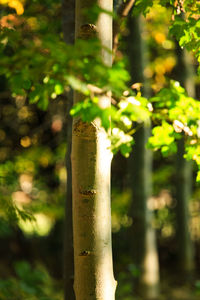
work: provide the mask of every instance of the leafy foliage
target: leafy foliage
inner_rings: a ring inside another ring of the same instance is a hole
[[[57,293],[55,288],[55,284],[49,276],[45,269],[41,267],[34,269],[30,266],[30,264],[25,261],[20,261],[15,264],[15,271],[17,276],[16,278],[12,278],[1,280],[0,285],[0,297],[2,300],[7,299],[14,299],[19,300],[17,299],[37,300],[35,299],[44,300],[53,300],[60,299],[61,295]]]
[[[199,1],[187,0],[183,1],[167,0],[154,1],[136,0],[133,10],[135,14],[143,13],[148,20],[152,38],[147,41],[152,50],[150,54],[151,64],[144,70],[153,86],[157,80],[155,91],[166,86],[149,100],[141,96],[141,91],[132,92],[130,79],[124,59],[118,58],[111,68],[102,63],[101,56],[102,48],[97,39],[85,40],[77,40],[75,45],[66,45],[62,40],[60,19],[61,11],[60,0],[8,1],[0,0],[1,13],[0,18],[0,56],[1,60],[0,75],[0,92],[9,93],[2,100],[0,111],[4,117],[0,131],[0,142],[5,142],[5,146],[0,152],[0,235],[5,236],[11,232],[8,222],[15,225],[20,224],[20,219],[36,222],[37,213],[43,213],[50,218],[52,224],[63,217],[64,195],[66,176],[64,165],[66,134],[61,128],[66,126],[66,95],[70,88],[78,92],[81,100],[71,110],[72,116],[89,123],[98,118],[105,129],[111,141],[111,149],[115,155],[119,150],[124,156],[128,156],[134,144],[133,134],[142,123],[152,120],[153,126],[152,136],[149,141],[149,147],[155,150],[160,150],[165,157],[176,152],[176,139],[185,138],[186,149],[185,158],[196,161],[200,167],[199,122],[199,101],[188,97],[184,89],[176,81],[167,85],[164,76],[172,70],[175,64],[174,43],[168,35],[168,25],[171,24],[170,35],[175,37],[182,46],[195,53],[198,62],[200,57],[199,30]],[[40,267],[34,269],[24,261],[15,265],[15,277],[0,281],[0,299],[53,299],[60,299],[54,284],[44,269]],[[114,195],[113,204],[113,218],[116,232],[121,228],[130,226],[131,221],[127,213],[131,195],[119,195]],[[132,277],[139,275],[138,270],[131,263],[125,273],[121,273],[119,279],[123,284],[122,299],[132,299]],[[156,214],[155,227],[160,230],[171,224],[169,207],[163,206]],[[171,168],[162,175],[157,174],[164,188],[172,172]],[[96,6],[89,13],[92,23],[102,10]],[[112,106],[103,105],[102,99],[111,98]],[[200,181],[200,170],[196,179]],[[151,14],[152,7],[156,13]],[[30,176],[26,180],[21,177]],[[198,292],[199,285],[195,284]]]
[[[81,101],[76,104],[71,111],[73,117],[82,118],[83,121],[90,122],[97,118],[101,120],[101,124],[106,130],[111,141],[111,149],[114,153],[121,152],[124,156],[128,156],[134,143],[133,134],[137,129],[138,123],[147,122],[150,117],[155,125],[148,145],[154,149],[160,149],[164,156],[176,151],[176,140],[184,134],[187,138],[186,158],[195,160],[200,166],[199,134],[199,102],[187,96],[184,90],[176,83],[171,83],[169,87],[162,89],[159,93],[149,100],[142,97],[140,92],[134,93],[129,86],[130,78],[123,60],[119,60],[113,64],[112,68],[102,63],[101,54],[102,47],[97,39],[85,40],[77,40],[75,45],[67,45],[62,41],[61,26],[60,22],[50,23],[55,11],[59,14],[61,9],[59,1],[46,0],[42,5],[39,1],[29,1],[24,7],[23,2],[19,1],[19,6],[14,7],[16,14],[10,14],[10,1],[0,3],[4,8],[0,22],[1,29],[0,36],[0,50],[1,64],[0,75],[5,81],[6,88],[16,102],[22,99],[29,102],[31,108],[36,104],[41,110],[46,111],[60,97],[72,88],[81,94]],[[199,19],[197,15],[199,7],[198,2],[185,0],[181,8],[177,1],[162,0],[155,3],[161,5],[170,7],[172,16],[170,33],[176,37],[181,46],[193,51],[199,60]],[[16,178],[22,173],[29,170],[32,175],[38,174],[42,164],[37,157],[43,154],[39,153],[33,159],[37,169],[31,169],[33,164],[30,157],[35,150],[29,155],[15,160],[6,160],[0,168],[2,186],[5,184],[11,187],[14,183],[16,188]],[[20,217],[25,218],[31,218],[28,212],[16,206],[10,199],[8,188],[7,192],[0,190],[2,194],[6,195],[3,199],[6,206],[4,218],[16,220]],[[152,5],[156,5],[153,1],[145,1],[137,0],[132,12],[143,13],[147,17]],[[112,106],[102,105],[102,98],[112,98]],[[95,19],[102,10],[95,6],[91,14]],[[54,156],[45,149],[48,162],[47,166]],[[31,208],[37,212],[37,204]],[[169,61],[166,61],[167,68],[169,68]],[[185,13],[185,19],[180,15]],[[160,61],[158,68],[164,62]],[[154,108],[153,113],[150,101]],[[197,178],[200,178],[200,172]]]
[[[139,14],[143,13],[146,17],[146,15],[149,11],[151,6],[152,8],[153,4],[153,1],[149,0],[145,1],[141,0],[136,0],[133,12],[135,14]]]
[[[190,14],[190,16],[185,20],[179,15],[176,16],[173,24],[170,29],[170,33],[178,39],[179,43],[182,48],[184,47],[190,51],[194,52],[198,62],[200,62],[200,54],[199,50],[200,46],[200,19],[197,17]]]
[[[182,88],[178,82],[170,81],[170,87],[162,89],[155,97],[151,98],[152,103],[154,103],[155,111],[154,117],[154,121],[158,121],[162,118],[162,125],[157,126],[152,130],[153,136],[149,140],[149,147],[157,149],[161,149],[161,151],[165,156],[169,152],[175,152],[176,150],[175,140],[181,138],[183,133],[187,137],[186,142],[186,151],[185,158],[195,160],[200,169],[200,162],[199,158],[200,154],[199,139],[199,124],[200,106],[200,102],[190,97],[188,97],[183,87]],[[199,180],[199,172],[196,179]]]
[[[21,95],[28,98],[31,104],[37,103],[38,107],[43,110],[47,109],[50,99],[54,99],[64,92],[70,86],[84,95],[84,101],[76,105],[71,112],[73,116],[79,116],[85,121],[89,122],[97,118],[101,119],[103,127],[108,130],[110,123],[109,119],[111,116],[111,133],[112,149],[115,153],[118,148],[125,156],[129,153],[132,138],[127,136],[127,132],[131,127],[132,122],[138,121],[141,122],[146,120],[150,115],[147,107],[148,101],[143,98],[137,97],[141,105],[135,105],[129,101],[131,97],[124,97],[123,94],[127,89],[127,84],[129,76],[122,62],[115,63],[111,68],[102,63],[101,58],[101,46],[97,39],[90,39],[88,48],[88,40],[77,40],[74,46],[65,44],[55,33],[56,28],[48,27],[48,19],[51,15],[52,11],[48,11],[45,19],[39,19],[43,16],[39,14],[37,20],[33,15],[38,8],[37,3],[27,7],[23,16],[19,15],[12,19],[7,26],[4,26],[0,36],[1,44],[1,54],[4,58],[2,67],[1,74],[6,74],[9,86],[14,97]],[[199,49],[199,20],[195,16],[198,4],[186,0],[181,10],[186,12],[187,16],[186,21],[181,18],[177,5],[175,1],[160,1],[161,5],[170,4],[176,13],[170,32],[176,36],[181,45],[193,50]],[[117,99],[117,105],[107,108],[101,108],[98,103],[98,96],[89,88],[89,84],[101,89],[101,94],[104,95],[111,91],[113,98]],[[153,3],[152,1],[136,1],[134,8],[134,12],[142,12],[146,14]],[[169,119],[175,118],[178,112],[178,108],[170,109]],[[166,96],[163,90],[156,99],[158,100]],[[169,137],[169,132],[164,122],[166,131],[162,128],[164,134]],[[161,150],[167,154],[169,145]],[[52,2],[48,2],[51,8],[57,4]],[[173,145],[171,135],[171,148],[175,149]],[[154,133],[158,134],[158,129],[154,129]],[[43,66],[42,73],[40,66]],[[132,96],[132,91],[128,94]],[[167,96],[170,97],[170,91]]]

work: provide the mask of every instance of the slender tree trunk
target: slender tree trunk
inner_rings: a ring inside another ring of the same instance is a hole
[[[73,223],[74,245],[75,280],[74,285],[76,300],[101,300],[114,300],[116,285],[113,275],[113,270],[111,240],[111,218],[110,195],[110,167],[112,155],[109,149],[109,143],[106,134],[99,124],[98,119],[91,123],[84,123],[79,119],[75,119],[73,123],[72,138],[72,179],[73,201]],[[85,9],[89,10],[97,2],[93,0],[76,0],[76,37],[81,38],[81,34],[84,34],[84,30],[88,30],[92,25],[88,23],[87,17],[82,13]],[[103,45],[110,49],[112,44],[112,18],[107,14],[101,13],[98,18],[96,26],[99,38]],[[98,0],[97,4],[104,9],[112,11],[112,0]],[[108,52],[104,51],[102,54],[102,60],[106,63],[111,65],[112,57]],[[74,102],[81,101],[81,96],[75,92]]]
[[[67,179],[67,190],[65,206],[65,213],[64,236],[64,290],[65,300],[74,300],[75,296],[73,287],[74,279],[74,262],[73,243],[73,239],[72,216],[72,180],[71,159],[71,155],[72,133],[72,119],[69,113],[72,106],[72,100],[73,96],[72,91],[67,95],[69,96],[68,101],[68,111],[67,134],[67,150],[66,157]]]
[[[178,256],[179,268],[182,272],[183,277],[191,277],[194,269],[194,251],[189,229],[190,218],[189,215],[189,202],[191,198],[192,194],[192,162],[186,161],[183,156],[185,151],[184,148],[184,139],[178,140],[177,165],[176,171],[177,169],[176,195],[177,205],[176,209],[177,221],[177,229],[176,236],[177,234],[178,252]],[[190,56],[187,52],[182,50],[178,45],[177,48],[178,66],[177,75],[178,79],[185,88],[189,96],[195,97],[194,72]]]
[[[189,202],[191,198],[192,188],[192,163],[185,160],[183,156],[185,151],[184,143],[184,139],[178,140],[177,164],[177,177],[176,192],[177,208],[176,212],[177,216],[177,229],[176,236],[177,234],[178,252],[178,258],[179,268],[182,273],[183,277],[191,277],[194,269],[194,260],[193,245],[191,239],[189,228],[189,219],[190,221],[189,212]]]
[[[152,227],[152,220],[153,214],[148,208],[147,203],[152,194],[152,164],[153,156],[151,151],[146,148],[146,144],[151,133],[151,125],[149,121],[138,130],[134,136],[135,140],[135,143],[132,154],[130,158],[130,181],[133,197],[131,210],[131,214],[133,221],[131,233],[132,235],[132,249],[133,261],[141,272],[138,278],[135,282],[136,290],[146,298],[157,298],[159,291],[159,267],[156,243],[155,231]],[[129,28],[130,32],[129,41],[129,53],[131,69],[132,81],[137,82],[142,82],[144,94],[148,96],[149,92],[148,87],[143,74],[144,68],[147,61],[145,45],[145,41],[142,39],[143,27],[143,20],[141,16],[134,18],[130,15],[129,22]]]
[[[74,264],[73,241],[72,216],[72,181],[71,158],[72,130],[72,119],[69,112],[72,106],[73,100],[73,94],[71,89],[67,96],[67,119],[67,149],[66,158],[67,180],[67,191],[65,205],[65,212],[64,235],[64,288],[64,294],[65,300],[75,300],[75,296],[73,287],[74,277]],[[62,0],[63,24],[63,29],[64,41],[69,44],[73,44],[75,36],[75,0]]]

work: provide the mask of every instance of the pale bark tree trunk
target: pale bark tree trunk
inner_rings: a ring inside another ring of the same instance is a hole
[[[153,156],[152,152],[146,148],[146,144],[151,133],[151,127],[150,122],[143,125],[134,136],[135,140],[135,144],[133,148],[133,152],[129,160],[130,172],[130,184],[132,191],[133,197],[131,209],[131,214],[133,221],[131,230],[132,238],[132,252],[133,262],[138,268],[140,272],[139,276],[135,281],[135,287],[139,294],[146,298],[156,298],[159,293],[159,265],[157,252],[155,231],[152,227],[152,222],[153,214],[148,208],[147,204],[148,200],[152,195],[152,166]],[[132,82],[142,82],[144,94],[147,96],[149,95],[149,89],[143,74],[145,66],[148,60],[146,56],[147,52],[145,42],[142,38],[142,33],[144,33],[144,21],[141,16],[133,18],[131,15],[129,18],[129,26],[130,34],[128,43],[129,47],[129,52]]]
[[[182,277],[191,277],[194,269],[194,252],[193,245],[191,239],[190,230],[189,201],[191,200],[192,192],[192,179],[193,173],[192,162],[186,161],[183,156],[185,151],[184,139],[178,140],[177,165],[177,171],[176,178],[177,176],[176,189],[176,197],[177,203],[176,210],[177,220],[176,224],[177,228],[176,234],[177,238],[178,253],[177,251],[179,267],[182,273]],[[177,75],[178,79],[185,88],[189,96],[195,97],[194,70],[191,59],[190,54],[183,50],[178,46],[177,50],[178,64],[177,66],[178,70]]]
[[[64,294],[65,300],[75,300],[75,296],[73,287],[74,277],[74,264],[73,241],[72,216],[72,185],[71,162],[71,155],[72,133],[72,119],[69,112],[72,106],[73,100],[73,94],[71,89],[67,96],[67,149],[66,158],[67,180],[67,191],[65,205],[65,211],[64,234],[64,268],[63,272],[64,282]],[[62,0],[62,9],[63,31],[64,41],[69,44],[73,44],[75,36],[75,0]]]
[[[72,136],[72,181],[73,203],[73,223],[74,245],[74,256],[75,278],[74,287],[76,300],[101,300],[114,300],[115,296],[116,283],[113,276],[112,250],[111,243],[111,218],[110,195],[110,167],[112,156],[109,149],[109,143],[106,134],[99,124],[98,119],[90,123],[83,123],[80,119],[75,119],[73,123]],[[90,28],[94,28],[88,21],[86,15],[82,14],[85,9],[89,10],[96,3],[104,9],[112,11],[112,0],[76,0],[76,37],[81,37],[87,29],[87,35]],[[112,42],[112,18],[107,14],[101,13],[98,18],[96,25],[99,38],[103,45],[111,50]],[[111,54],[102,50],[102,60],[111,66],[112,59]],[[82,97],[75,92],[74,102],[80,101]]]

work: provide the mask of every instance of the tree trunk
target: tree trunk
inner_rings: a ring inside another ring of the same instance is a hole
[[[70,115],[70,111],[72,106],[73,100],[73,95],[72,90],[68,93],[67,98],[67,145],[66,161],[67,177],[67,191],[65,205],[65,211],[64,234],[64,277],[64,294],[65,300],[75,300],[75,296],[73,287],[74,277],[74,264],[73,241],[72,216],[72,182],[71,159],[71,155],[72,133],[72,119]],[[63,29],[64,41],[69,44],[73,44],[75,36],[75,0],[62,0],[63,25]]]
[[[146,149],[146,144],[151,133],[151,126],[149,121],[138,130],[134,136],[135,140],[135,143],[132,154],[129,161],[130,171],[130,185],[132,190],[133,198],[131,209],[131,214],[133,221],[131,230],[132,238],[132,255],[134,264],[136,265],[140,272],[139,276],[135,282],[135,289],[146,298],[157,298],[159,291],[159,267],[156,243],[155,231],[152,227],[152,222],[153,214],[148,208],[147,203],[152,194],[152,162],[153,158],[152,151]],[[149,92],[148,86],[143,74],[144,68],[147,61],[145,45],[145,42],[142,38],[142,32],[144,32],[143,23],[144,22],[141,16],[133,18],[131,15],[129,21],[129,26],[130,34],[128,44],[129,42],[129,55],[130,59],[132,82],[142,82],[145,96],[148,96]]]
[[[67,191],[65,205],[65,213],[64,236],[64,290],[65,300],[74,300],[75,298],[73,286],[74,278],[74,262],[73,243],[73,239],[72,216],[72,180],[71,159],[71,155],[72,133],[72,119],[69,113],[72,106],[72,101],[73,95],[72,91],[67,95],[69,96],[68,101],[68,111],[67,134],[67,150],[66,157],[67,179]]]
[[[177,223],[177,232],[176,232],[178,247],[178,258],[179,268],[182,273],[183,279],[191,277],[194,269],[194,260],[193,245],[191,239],[189,228],[189,202],[191,198],[192,190],[192,162],[186,161],[183,156],[185,151],[184,146],[184,139],[178,140],[177,164],[177,176],[176,193],[177,207],[176,205]]]
[[[79,119],[74,119],[72,133],[72,180],[73,202],[73,223],[75,280],[74,285],[76,300],[101,300],[114,300],[116,285],[113,275],[112,251],[111,242],[111,218],[110,195],[110,169],[112,154],[108,148],[110,143],[105,132],[97,120],[90,123],[84,123]],[[81,32],[84,36],[84,29],[88,30],[91,25],[82,11],[86,9],[88,10],[97,2],[94,0],[76,0],[76,37],[81,38]],[[112,44],[112,18],[107,14],[101,13],[98,18],[96,25],[99,38],[103,45],[110,49]],[[112,11],[112,0],[98,0],[97,4],[101,7],[106,10]],[[102,60],[111,66],[112,59],[111,54],[102,50]],[[81,96],[75,92],[74,102],[81,101]]]
[[[189,202],[191,198],[192,194],[192,162],[186,161],[183,156],[184,154],[184,139],[178,140],[177,165],[176,171],[177,169],[176,195],[177,205],[176,210],[177,220],[176,224],[177,228],[176,234],[177,238],[179,268],[182,273],[183,277],[191,277],[194,269],[194,251],[189,229],[190,225],[189,208]],[[177,72],[177,78],[185,88],[189,96],[195,97],[194,72],[190,55],[185,51],[184,51],[177,45],[177,55],[178,59]]]

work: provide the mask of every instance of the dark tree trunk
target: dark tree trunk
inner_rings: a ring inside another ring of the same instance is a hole
[[[64,289],[64,294],[65,300],[75,300],[75,296],[73,287],[74,279],[74,264],[73,241],[72,216],[72,182],[71,159],[72,131],[72,119],[69,113],[73,103],[73,93],[74,92],[70,91],[67,96],[67,149],[66,158],[67,180],[67,191],[65,205],[65,212],[64,235]],[[64,41],[69,44],[73,44],[75,37],[75,0],[62,0],[63,26],[63,31]]]
[[[176,223],[176,232],[178,251],[177,253],[178,257],[179,269],[182,273],[183,279],[187,278],[191,278],[193,273],[194,267],[194,251],[189,228],[190,227],[189,204],[192,194],[192,186],[193,168],[192,162],[186,161],[183,156],[185,151],[184,138],[178,141],[177,163],[176,184],[176,198],[177,202],[176,211],[177,218]],[[195,97],[194,72],[194,68],[192,64],[192,60],[190,54],[183,50],[177,45],[177,56],[178,60],[176,76],[178,81],[180,81],[181,85],[184,86],[189,96]]]
[[[135,288],[139,294],[148,299],[158,297],[159,288],[159,270],[158,257],[156,243],[155,231],[152,227],[152,220],[153,214],[148,208],[147,203],[152,194],[152,164],[153,156],[151,151],[145,147],[151,132],[151,126],[150,121],[142,125],[140,129],[134,134],[135,144],[129,161],[130,171],[130,186],[132,190],[132,204],[130,213],[133,220],[132,228],[131,229],[132,251],[133,263],[136,265],[140,272],[139,276],[135,281]],[[144,33],[144,22],[141,16],[137,17],[129,16],[129,28],[130,34],[128,42],[129,49],[128,50],[131,68],[131,77],[133,82],[138,82],[143,83],[143,94],[148,97],[149,94],[149,89],[143,74],[144,68],[147,62],[147,54],[145,42],[142,38],[142,33]]]

